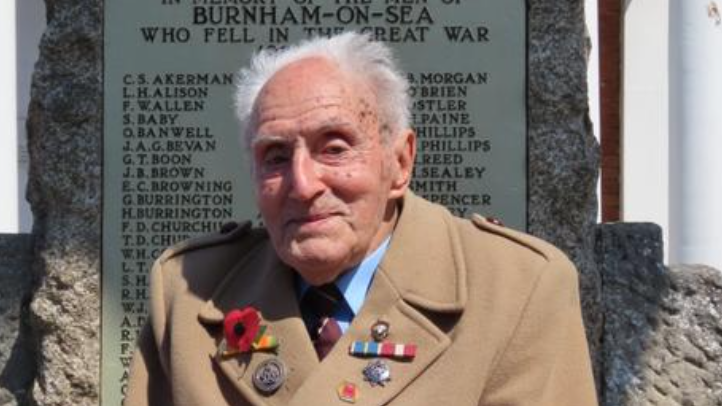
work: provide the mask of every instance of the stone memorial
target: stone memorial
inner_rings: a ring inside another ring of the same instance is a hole
[[[138,331],[147,318],[148,270],[165,247],[196,235],[218,231],[225,221],[256,218],[248,163],[232,107],[235,70],[247,64],[252,53],[263,49],[284,47],[301,39],[354,29],[391,44],[397,51],[411,86],[413,124],[417,132],[419,152],[411,187],[418,193],[445,206],[463,218],[474,212],[494,215],[512,227],[526,230],[526,9],[524,1],[487,0],[483,1],[337,1],[320,4],[303,0],[279,2],[157,1],[106,1],[105,18],[103,225],[102,405],[120,404]]]
[[[231,104],[233,74],[251,52],[265,46],[280,46],[307,36],[356,27],[394,45],[412,82],[421,150],[413,188],[464,216],[473,211],[501,218],[510,226],[527,230],[558,245],[570,255],[580,269],[592,346],[600,333],[595,316],[599,300],[594,256],[595,190],[597,151],[587,116],[586,87],[586,47],[582,1],[421,0],[417,1],[333,1],[317,7],[313,1],[107,0],[78,0],[69,4],[47,1],[48,23],[34,77],[29,122],[31,169],[29,196],[35,217],[35,268],[40,276],[32,304],[31,325],[38,367],[32,392],[33,402],[43,405],[117,404],[122,396],[124,374],[136,332],[143,320],[147,268],[162,247],[187,236],[214,230],[226,219],[256,216],[245,178],[247,163],[242,156]]]

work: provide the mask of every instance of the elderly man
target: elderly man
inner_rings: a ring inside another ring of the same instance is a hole
[[[126,405],[343,405],[518,405],[581,406],[597,404],[580,311],[575,269],[561,253],[546,243],[490,223],[478,216],[469,221],[456,218],[443,208],[415,196],[408,189],[415,153],[415,134],[410,130],[406,80],[396,67],[388,48],[361,35],[349,33],[328,39],[316,39],[279,53],[261,53],[241,75],[238,93],[238,110],[252,157],[256,198],[266,229],[254,229],[248,224],[229,227],[218,234],[193,240],[167,250],[157,262],[152,273],[151,323],[142,333],[133,365]]]

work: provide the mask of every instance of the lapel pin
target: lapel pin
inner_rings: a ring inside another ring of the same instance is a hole
[[[417,348],[416,344],[399,344],[387,342],[383,343],[364,341],[355,341],[350,344],[349,353],[354,356],[365,357],[381,357],[407,360],[411,360],[416,356]]]
[[[219,345],[218,354],[222,356],[227,356],[239,353],[244,353],[253,351],[274,350],[278,347],[278,341],[276,337],[266,334],[267,327],[260,324],[261,319],[258,310],[252,307],[244,307],[246,308],[232,310],[224,317],[224,337]]]
[[[372,386],[385,386],[385,384],[391,380],[391,372],[388,363],[382,360],[377,359],[369,362],[369,364],[364,368],[363,372],[364,380],[368,381]]]
[[[339,399],[347,403],[356,403],[360,395],[359,389],[357,385],[348,381],[344,381],[337,387],[337,392]]]
[[[388,337],[390,329],[390,324],[387,322],[379,320],[371,326],[371,334],[374,341],[380,342],[384,340]]]
[[[252,377],[252,381],[257,391],[265,395],[270,395],[280,388],[286,380],[287,372],[285,364],[279,358],[270,358],[259,364],[255,370]]]
[[[486,217],[487,222],[500,227],[504,227],[504,225],[502,221],[497,218],[493,217]]]

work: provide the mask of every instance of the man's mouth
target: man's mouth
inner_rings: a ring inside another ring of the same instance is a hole
[[[328,213],[324,213],[314,214],[299,216],[292,218],[287,224],[303,225],[309,224],[315,224],[320,223],[333,217],[337,215],[337,213],[330,212]]]

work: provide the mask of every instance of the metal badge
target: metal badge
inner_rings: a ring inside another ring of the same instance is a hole
[[[279,358],[271,358],[259,364],[254,372],[252,379],[255,388],[261,393],[265,395],[269,395],[273,393],[282,386],[286,379],[287,375],[287,371],[284,363]]]
[[[384,340],[388,337],[389,333],[390,327],[389,323],[384,321],[377,321],[371,328],[371,333],[372,337],[375,341],[380,342]]]
[[[363,372],[364,380],[368,381],[372,386],[385,386],[385,384],[391,380],[391,373],[389,365],[385,361],[377,359],[370,361],[368,365],[364,368]]]

